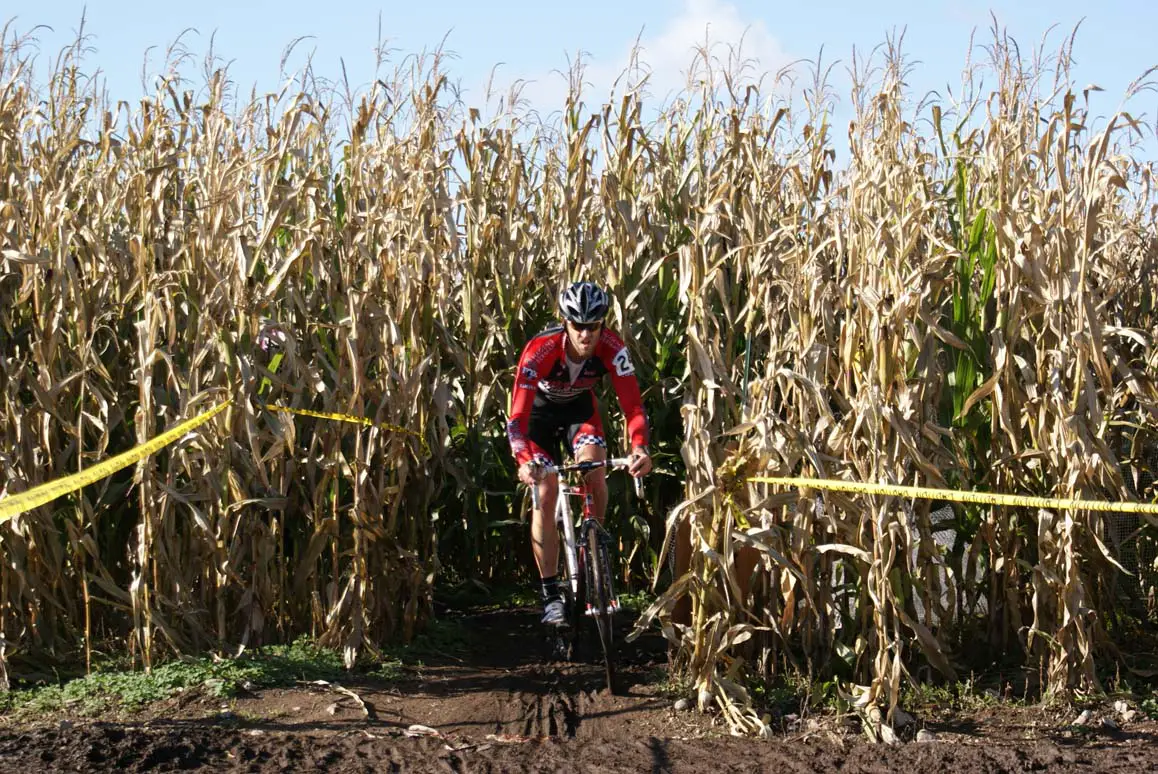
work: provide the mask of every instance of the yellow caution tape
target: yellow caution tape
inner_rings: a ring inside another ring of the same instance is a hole
[[[385,430],[407,434],[417,438],[421,444],[424,454],[430,455],[430,450],[424,438],[418,433],[405,428],[387,423],[376,423],[366,418],[347,414],[318,412],[304,409],[297,409],[269,404],[263,404],[264,408],[271,411],[287,413],[303,416],[357,424],[369,427],[378,427]],[[268,370],[275,375],[283,361],[284,353],[278,349],[272,357]],[[264,377],[258,390],[258,395],[263,395],[272,387],[269,377]]]
[[[230,399],[127,452],[104,461],[84,471],[35,487],[30,490],[0,500],[0,523],[6,520],[91,484],[147,457],[205,423],[232,403]],[[429,454],[430,450],[425,440],[420,434],[403,427],[386,423],[377,423],[365,418],[346,414],[328,413],[263,404],[264,409],[304,416],[363,425],[411,435],[418,439],[425,454]],[[273,355],[269,370],[276,373],[285,355],[279,351]],[[272,387],[269,377],[264,377],[258,391],[259,396]]]
[[[100,480],[151,455],[207,422],[233,402],[229,399],[138,446],[128,451],[97,464],[85,470],[48,483],[42,484],[27,491],[0,499],[0,523]],[[419,434],[406,428],[386,423],[377,423],[365,418],[351,415],[321,412],[264,404],[268,410],[380,428],[414,436],[419,440],[425,453],[429,454],[429,447]]]
[[[410,435],[418,439],[425,454],[429,454],[430,450],[424,438],[418,433],[409,429],[388,423],[378,422],[359,416],[337,413],[321,412],[303,409],[298,409],[269,404],[262,404],[263,408],[272,411],[342,422],[358,424],[369,427],[376,427],[386,430]]]
[[[1051,498],[970,491],[961,491],[911,486],[874,484],[826,479],[778,477],[750,477],[746,481],[781,485],[791,487],[821,489],[862,494],[870,494],[927,499],[940,499],[957,502],[1031,508],[1106,511],[1129,513],[1158,514],[1158,503],[1118,502]]]
[[[128,451],[99,463],[83,471],[40,485],[21,493],[0,499],[0,523],[27,511],[45,504],[61,496],[72,493],[143,459],[182,437],[211,419],[232,403],[231,398],[142,444]]]

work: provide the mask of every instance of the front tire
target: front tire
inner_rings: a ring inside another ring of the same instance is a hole
[[[602,544],[600,530],[596,525],[592,524],[587,530],[585,540],[590,571],[590,583],[588,597],[591,604],[603,657],[607,687],[610,693],[615,694],[615,646],[613,632],[612,598],[609,557],[606,546]]]

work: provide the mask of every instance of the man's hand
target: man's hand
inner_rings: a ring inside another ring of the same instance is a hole
[[[652,467],[652,461],[645,447],[636,447],[632,452],[631,459],[631,463],[628,469],[630,474],[637,478],[651,471]]]
[[[534,461],[528,461],[520,466],[518,472],[518,479],[529,487],[533,487],[543,476],[543,470],[541,465]]]

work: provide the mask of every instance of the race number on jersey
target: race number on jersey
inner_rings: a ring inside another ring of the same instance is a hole
[[[628,351],[625,346],[615,355],[612,361],[618,376],[626,376],[634,373],[634,367],[630,360]]]

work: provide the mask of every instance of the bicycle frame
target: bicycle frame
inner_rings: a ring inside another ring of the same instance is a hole
[[[584,518],[591,518],[591,508],[592,496],[581,486],[565,486],[560,482],[559,489],[556,500],[555,516],[557,528],[562,531],[564,555],[568,570],[568,580],[573,594],[579,594],[579,575],[576,529],[569,502],[570,496],[582,496],[584,500]]]
[[[577,594],[579,590],[576,525],[570,508],[569,496],[584,496],[584,520],[591,518],[591,496],[584,486],[571,486],[560,483],[556,500],[555,517],[557,528],[562,530],[563,538],[563,547],[572,593]],[[628,469],[632,458],[624,457],[604,460],[579,462],[561,466],[545,464],[541,466],[546,474],[551,475],[572,471],[585,472],[602,467],[614,469]],[[533,505],[537,510],[539,506],[538,486],[531,487]],[[638,478],[633,478],[637,496],[642,496],[642,481]]]

